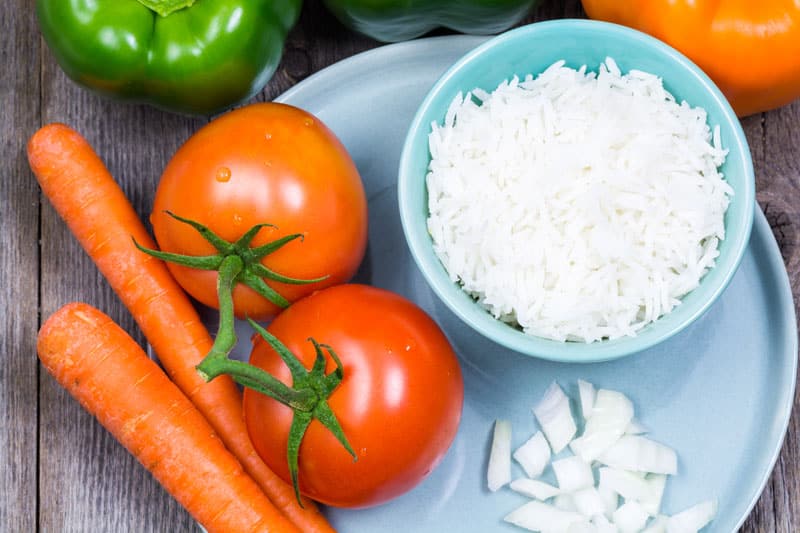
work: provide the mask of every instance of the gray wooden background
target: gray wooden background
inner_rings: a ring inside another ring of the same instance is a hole
[[[41,195],[26,162],[24,146],[30,135],[42,124],[62,120],[82,132],[97,150],[140,213],[149,213],[157,180],[169,157],[205,120],[182,117],[142,106],[111,103],[80,89],[66,79],[39,36],[32,0],[6,0],[0,18],[0,50],[4,69],[0,79],[0,147],[2,151],[0,189],[0,310],[5,328],[0,340],[0,531],[17,532],[37,531],[188,531],[194,528],[192,520],[135,461],[38,366],[34,338],[41,320],[69,301],[84,300],[104,310],[142,343],[144,339],[122,305]],[[758,198],[780,245],[796,299],[800,289],[800,108],[799,102],[781,109],[743,119],[756,167]],[[281,68],[257,100],[270,100],[317,70],[379,44],[344,29],[324,11],[318,0],[307,0],[300,22],[288,39]],[[781,455],[765,490],[742,530],[749,532],[800,532],[800,410],[795,409]],[[583,16],[578,0],[546,0],[526,21]]]

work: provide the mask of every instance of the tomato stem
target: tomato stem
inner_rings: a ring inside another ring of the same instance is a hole
[[[307,370],[296,356],[278,339],[254,321],[249,320],[250,324],[281,358],[289,369],[293,379],[292,388],[295,392],[313,391],[316,401],[310,411],[295,409],[287,443],[287,459],[291,478],[298,502],[302,506],[299,487],[299,448],[306,431],[311,422],[316,419],[334,435],[355,461],[357,457],[327,400],[341,382],[344,376],[343,364],[331,346],[320,344],[312,338],[308,339],[314,346],[316,357],[312,370]],[[336,364],[336,369],[329,374],[325,374],[326,361],[323,348],[327,351]]]
[[[292,408],[294,413],[287,444],[287,461],[296,497],[302,508],[299,485],[299,449],[307,428],[315,418],[329,430],[356,461],[357,457],[327,400],[344,378],[343,364],[333,349],[310,338],[317,356],[311,370],[307,370],[296,356],[275,337],[254,321],[248,318],[251,327],[273,348],[290,370],[293,386],[288,386],[262,369],[244,362],[230,359],[230,354],[238,341],[235,330],[235,316],[233,292],[236,283],[243,283],[279,307],[287,307],[290,303],[273,289],[265,280],[291,284],[307,284],[325,280],[327,276],[309,280],[294,279],[273,271],[260,263],[264,257],[294,240],[304,238],[301,234],[288,235],[254,248],[250,246],[257,233],[271,224],[256,224],[233,243],[226,241],[202,224],[167,211],[169,216],[196,229],[216,250],[217,254],[197,257],[147,249],[134,240],[135,246],[141,251],[159,259],[190,268],[218,271],[217,282],[217,297],[219,313],[219,325],[211,350],[196,368],[205,381],[209,381],[223,374],[229,375],[238,383],[268,396]],[[325,375],[326,361],[324,349],[336,363],[336,369],[329,374]]]

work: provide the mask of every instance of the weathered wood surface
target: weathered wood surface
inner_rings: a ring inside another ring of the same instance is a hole
[[[0,418],[0,531],[188,531],[195,528],[191,519],[130,456],[45,373],[40,371],[35,356],[35,333],[42,320],[66,302],[80,299],[100,307],[143,343],[135,323],[47,203],[42,201],[25,159],[24,142],[42,124],[58,120],[71,124],[84,134],[107,163],[140,213],[148,213],[159,174],[172,153],[205,120],[181,117],[142,106],[113,103],[79,89],[63,75],[39,37],[31,1],[10,0],[0,19],[0,48],[5,69],[0,82],[0,134],[5,168],[0,185],[0,273],[0,305],[6,329],[0,337]],[[782,251],[796,300],[800,287],[800,102],[779,110],[747,118],[743,122],[752,149],[757,173],[758,201],[766,213]],[[300,22],[289,37],[280,70],[257,99],[270,100],[310,74],[351,55],[379,45],[344,29],[326,13],[318,1],[308,0]],[[748,532],[800,532],[800,410],[795,409],[781,455],[761,498],[742,529]],[[582,15],[578,0],[548,0],[527,21]]]

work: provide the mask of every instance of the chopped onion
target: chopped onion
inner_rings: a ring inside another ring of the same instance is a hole
[[[670,517],[660,513],[668,475],[677,473],[677,454],[673,449],[643,436],[648,431],[634,416],[633,403],[624,395],[615,391],[595,388],[591,383],[579,379],[578,388],[582,418],[573,418],[569,400],[560,386],[554,381],[533,410],[541,428],[512,454],[529,477],[519,478],[510,483],[511,489],[534,500],[505,516],[507,522],[542,533],[696,533],[713,519],[717,511],[716,501],[703,502]],[[489,488],[494,491],[511,481],[511,427],[508,421],[496,420],[489,462]],[[558,486],[537,480],[551,461]],[[574,455],[551,460],[568,445]],[[577,426],[583,426],[583,433],[576,438]]]
[[[606,508],[604,500],[596,488],[593,486],[575,491],[572,495],[576,510],[588,518],[598,515],[604,515]]]
[[[605,389],[601,389],[597,391],[595,402],[592,409],[592,417],[587,421],[585,433],[590,433],[612,430],[620,430],[624,432],[630,422],[633,418],[634,408],[631,400],[619,392]]]
[[[590,464],[584,461],[579,456],[570,456],[553,462],[552,466],[558,482],[558,487],[564,492],[573,492],[585,488],[594,486],[594,476]]]
[[[623,497],[626,501],[631,500],[639,501],[646,500],[650,498],[651,487],[645,478],[638,474],[624,470],[608,467],[603,467],[599,469],[599,487],[602,489],[606,487]]]
[[[610,466],[634,471],[665,474],[677,474],[677,454],[673,449],[642,436],[634,435],[624,435],[607,450],[597,458],[602,463]]]
[[[581,522],[575,522],[570,525],[566,533],[597,533],[597,529],[595,525],[588,521]]]
[[[659,514],[667,479],[666,475],[660,474],[652,474],[646,477],[646,481],[649,487],[649,496],[643,499],[639,500],[643,507],[651,516],[655,516]]]
[[[604,389],[599,389],[592,410],[592,416],[588,419],[582,436],[574,440],[570,444],[571,450],[585,461],[590,462],[596,459],[617,442],[625,433],[633,417],[633,405],[629,399],[621,393]]]
[[[556,496],[553,500],[553,504],[556,508],[567,511],[577,512],[577,508],[575,504],[574,500],[571,494],[562,492]]]
[[[581,457],[584,461],[589,462],[595,460],[619,440],[623,433],[618,430],[610,430],[608,431],[599,431],[589,434],[585,434],[580,437],[573,440],[569,445],[573,453]]]
[[[613,514],[613,521],[621,533],[635,533],[641,531],[645,526],[649,517],[648,513],[642,508],[641,504],[635,501],[626,501],[626,503],[619,507]]]
[[[565,448],[576,434],[577,428],[570,409],[569,400],[557,383],[553,382],[548,388],[540,401],[533,409],[535,415],[554,453],[558,453]]]
[[[581,407],[581,413],[585,420],[588,420],[591,416],[596,396],[596,389],[592,383],[579,379],[578,382],[579,392],[579,396]]]
[[[504,420],[496,420],[490,454],[488,468],[488,487],[490,491],[496,491],[504,485],[511,481],[511,426],[510,421]]]
[[[597,487],[598,491],[604,502],[604,516],[610,519],[618,507],[619,505],[619,494],[612,488],[599,482]]]
[[[618,533],[618,528],[612,523],[603,515],[597,515],[592,518],[591,522],[595,527],[597,533]]]
[[[544,501],[561,493],[560,489],[547,483],[537,480],[526,478],[518,478],[510,483],[510,488],[516,492],[532,498]]]
[[[580,514],[576,512],[562,510],[548,504],[534,500],[513,511],[503,518],[505,521],[526,529],[533,531],[568,531],[571,524],[575,523],[584,522],[585,518]]]
[[[638,501],[650,516],[654,516],[659,513],[667,476],[657,474],[642,478],[640,474],[608,467],[602,467],[600,473],[599,490],[609,490],[617,493],[628,501]]]
[[[550,448],[544,435],[541,431],[539,431],[514,452],[513,457],[522,466],[526,473],[531,478],[535,478],[540,476],[549,462],[551,454]]]
[[[668,517],[664,515],[658,515],[648,526],[647,528],[642,531],[642,533],[666,533],[667,527]]]
[[[695,533],[709,523],[715,517],[717,510],[717,502],[714,500],[708,500],[687,509],[670,517],[667,522],[667,533]]]

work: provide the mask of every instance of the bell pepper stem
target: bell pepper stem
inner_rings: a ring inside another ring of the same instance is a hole
[[[194,4],[195,0],[136,0],[141,4],[163,17],[165,17],[178,10],[190,7]]]

